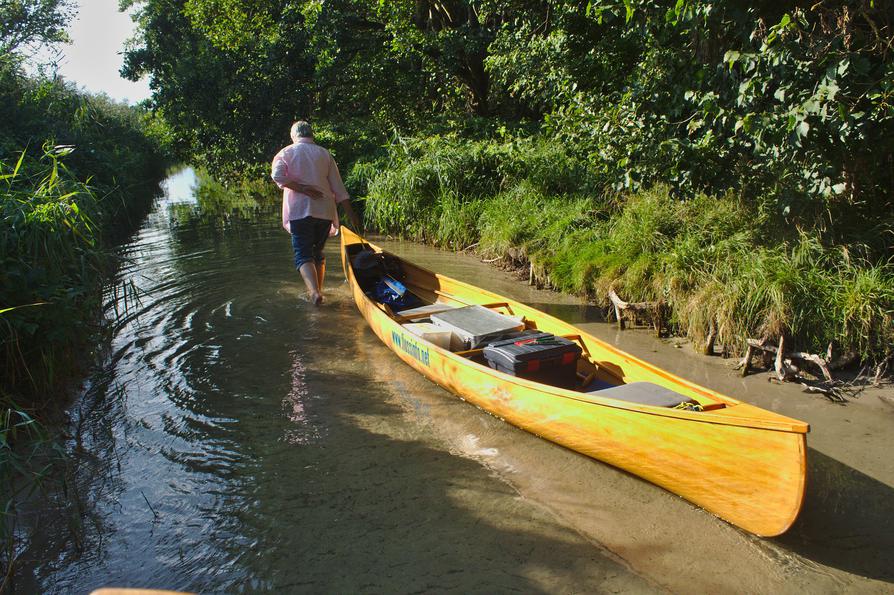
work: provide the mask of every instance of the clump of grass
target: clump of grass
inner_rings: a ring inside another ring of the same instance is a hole
[[[606,272],[604,265],[608,258],[607,245],[604,239],[607,230],[602,227],[596,227],[591,229],[582,230],[568,234],[547,261],[547,268],[552,272],[550,279],[556,287],[564,291],[595,297],[595,289],[600,276]]]
[[[502,255],[512,248],[520,248],[524,251],[528,250],[532,242],[541,235],[538,231],[549,217],[547,206],[549,200],[527,183],[521,183],[486,202],[480,220],[480,248],[487,255]]]
[[[442,213],[461,212],[463,222],[471,222],[482,209],[474,204],[478,199],[488,199],[509,191],[516,192],[519,186],[536,196],[552,195],[578,187],[585,176],[585,168],[565,153],[561,145],[524,139],[501,141],[471,141],[449,135],[407,139],[396,139],[385,158],[356,165],[349,179],[352,185],[366,187],[365,216],[368,224],[378,229],[417,240],[426,239],[440,243],[439,232],[443,223]],[[464,232],[463,242],[476,239]]]
[[[662,291],[662,256],[670,249],[681,229],[680,208],[664,188],[657,188],[644,193],[630,196],[619,213],[612,218],[597,265],[603,271],[595,282],[598,294],[605,295],[611,286],[638,300],[660,299]]]
[[[459,250],[469,246],[478,241],[478,221],[481,215],[484,202],[478,199],[464,199],[454,193],[445,193],[439,197],[436,210],[437,214],[437,226],[433,233],[433,241],[438,245]]]
[[[864,359],[881,356],[888,357],[894,352],[894,268],[889,264],[878,265],[853,263],[842,257],[842,272],[835,278],[830,303],[837,329],[836,337],[844,348],[859,355]]]
[[[71,352],[87,332],[98,307],[98,283],[105,270],[106,263],[98,228],[94,223],[99,211],[99,202],[90,189],[75,179],[59,160],[60,152],[49,147],[40,160],[30,159],[24,152],[15,164],[0,163],[0,225],[5,231],[0,240],[0,259],[4,273],[0,279],[0,304],[7,307],[44,302],[42,307],[20,308],[7,312],[0,323],[0,340],[3,375],[2,389],[13,394],[23,391],[35,394],[50,392],[58,380],[76,364]]]

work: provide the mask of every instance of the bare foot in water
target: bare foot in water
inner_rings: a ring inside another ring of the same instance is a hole
[[[310,299],[311,303],[315,306],[320,306],[323,302],[323,298],[322,294],[316,293],[318,294],[313,294]]]

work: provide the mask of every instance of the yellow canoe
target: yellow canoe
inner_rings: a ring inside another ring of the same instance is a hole
[[[615,385],[645,381],[697,401],[702,411],[652,406],[586,392],[555,387],[506,374],[475,361],[471,352],[452,352],[407,331],[403,325],[409,321],[364,294],[351,267],[351,257],[364,248],[382,251],[343,226],[340,234],[342,263],[355,303],[372,330],[401,359],[434,382],[484,410],[534,434],[631,473],[679,495],[731,523],[760,536],[778,536],[790,527],[801,509],[805,488],[807,424],[730,398],[666,372],[529,306],[402,261],[405,287],[425,302],[457,306],[478,304],[514,317],[522,317],[527,327],[575,339],[584,351],[577,363],[578,377]]]

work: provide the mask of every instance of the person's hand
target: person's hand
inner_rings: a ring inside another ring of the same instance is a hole
[[[326,195],[320,190],[317,187],[310,185],[295,183],[284,184],[285,186],[292,190],[306,195],[315,200],[325,199]]]
[[[306,194],[312,198],[316,200],[320,200],[325,198],[325,196],[322,191],[321,191],[315,187],[311,186],[307,186],[304,192]]]

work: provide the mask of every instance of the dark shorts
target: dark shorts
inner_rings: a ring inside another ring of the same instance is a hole
[[[309,216],[304,218],[290,221],[289,223],[296,270],[304,264],[312,261],[320,265],[324,260],[323,249],[328,238],[331,225],[330,221]]]

